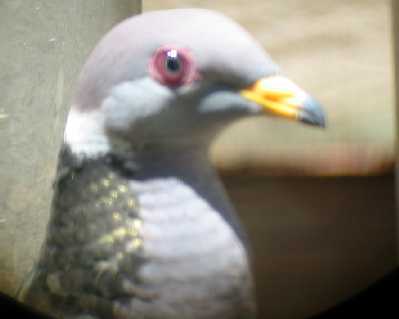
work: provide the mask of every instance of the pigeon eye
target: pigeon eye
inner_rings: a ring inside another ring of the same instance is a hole
[[[175,73],[179,72],[181,69],[181,64],[179,55],[177,51],[175,50],[171,50],[167,52],[167,56],[165,62],[165,66],[168,72]]]
[[[166,47],[161,47],[155,52],[150,61],[149,70],[150,75],[156,80],[162,84],[172,87],[176,87],[188,84],[199,78],[197,70],[196,70],[193,58],[189,50],[180,48]]]

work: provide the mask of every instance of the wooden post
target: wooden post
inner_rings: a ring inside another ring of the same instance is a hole
[[[391,6],[393,26],[392,38],[393,44],[393,55],[395,71],[395,76],[396,110],[396,154],[398,154],[399,148],[399,141],[398,137],[399,129],[399,2],[396,0],[391,0]],[[399,163],[397,158],[396,161],[396,176],[395,174],[396,182],[396,248],[396,252],[397,260],[399,263],[399,201],[398,203],[399,195]]]
[[[49,204],[51,196],[51,184],[55,169],[56,157],[61,140],[72,89],[80,69],[86,57],[100,37],[116,23],[125,18],[141,11],[141,0],[122,0],[106,1],[88,0],[82,1],[40,0],[34,1],[6,0],[0,2],[0,49],[0,192],[0,291],[13,294],[19,283],[31,266],[38,252],[44,233],[49,214]]]

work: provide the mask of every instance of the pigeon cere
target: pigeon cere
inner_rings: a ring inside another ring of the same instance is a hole
[[[254,292],[251,245],[219,178],[208,157],[208,150],[215,137],[230,124],[245,117],[263,116],[278,117],[320,127],[325,127],[325,116],[320,104],[281,73],[278,67],[255,39],[237,23],[217,12],[203,9],[174,9],[149,12],[132,17],[118,24],[101,39],[88,58],[79,76],[67,120],[57,168],[50,218],[45,239],[37,262],[19,292],[18,299],[55,318],[94,319],[106,318],[187,319],[243,319],[256,318],[256,300]]]

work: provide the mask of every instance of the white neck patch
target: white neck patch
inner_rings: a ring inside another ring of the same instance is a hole
[[[158,111],[162,104],[163,100],[171,97],[170,93],[164,88],[150,79],[146,78],[132,82],[124,82],[119,84],[112,88],[109,95],[103,101],[100,108],[86,111],[78,111],[76,105],[72,107],[68,115],[64,136],[64,142],[70,146],[72,152],[77,156],[81,156],[94,157],[109,152],[116,143],[120,144],[123,141],[116,141],[114,137],[111,144],[110,138],[105,130],[106,126],[111,129],[117,131],[125,132],[129,129],[136,119],[142,118]],[[137,101],[142,101],[142,105],[137,105]],[[117,146],[124,148],[126,145]],[[153,92],[149,96],[148,92]]]
[[[80,112],[73,108],[72,107],[68,115],[64,135],[64,141],[71,149],[72,153],[79,156],[95,157],[109,152],[111,148],[110,142],[104,129],[104,116],[102,112],[98,110],[94,110],[85,112]]]

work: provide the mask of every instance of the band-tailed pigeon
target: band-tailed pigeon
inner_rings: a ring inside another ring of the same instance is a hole
[[[277,67],[254,39],[236,23],[218,13],[199,9],[178,9],[146,13],[126,20],[115,27],[99,42],[83,68],[67,121],[62,149],[60,154],[50,221],[39,261],[28,283],[21,291],[21,298],[41,310],[62,318],[194,318],[253,318],[255,314],[248,246],[233,209],[218,178],[207,157],[208,146],[217,133],[234,120],[247,116],[276,115],[324,127],[324,115],[319,105],[297,86],[281,75]]]

